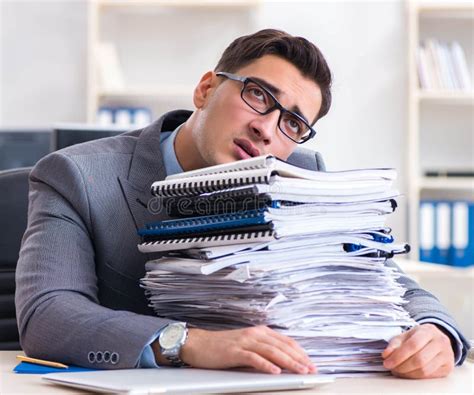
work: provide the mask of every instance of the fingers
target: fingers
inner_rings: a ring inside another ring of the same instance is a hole
[[[430,363],[410,372],[404,373],[397,372],[393,371],[392,374],[398,377],[408,379],[421,379],[438,378],[445,377],[451,372],[453,368],[448,365],[439,365],[438,357],[429,362]]]
[[[301,363],[296,359],[289,353],[281,350],[278,347],[270,345],[266,343],[261,342],[254,345],[253,351],[267,360],[271,362],[284,369],[286,369],[292,372],[301,374],[305,374],[309,373],[309,369],[307,365]]]
[[[384,351],[383,350],[382,357],[385,359],[389,357],[397,348],[399,348],[404,341],[406,339],[412,335],[415,328],[412,328],[412,329],[399,335],[392,338]]]
[[[275,374],[281,373],[281,369],[273,363],[261,356],[254,352],[249,351],[245,350],[236,350],[235,354],[236,358],[236,366],[249,366],[254,368],[259,371],[266,373]]]
[[[295,373],[307,374],[316,372],[316,368],[311,361],[304,350],[299,346],[297,342],[267,327],[260,326],[246,329],[246,340],[243,346],[247,351],[254,352],[280,367]]]
[[[406,332],[404,338],[400,339],[393,339],[389,344],[389,350],[392,343],[393,350],[384,362],[384,367],[391,370],[399,366],[421,350],[431,341],[432,337],[425,334],[424,331],[418,330],[415,330]]]
[[[264,326],[224,331],[207,331],[194,328],[188,331],[188,340],[182,348],[180,355],[182,360],[194,367],[199,368],[222,369],[236,367],[251,367],[266,373],[277,374],[281,373],[281,369],[286,369],[292,372],[304,374],[315,373],[316,369],[303,349],[294,340]]]
[[[276,347],[283,352],[288,354],[292,358],[301,365],[306,366],[311,373],[316,373],[316,368],[309,357],[304,349],[293,339],[264,326],[268,335],[262,339],[266,343],[272,346]]]
[[[429,378],[444,377],[450,373],[454,367],[454,355],[449,338],[435,326],[430,324],[424,324],[409,331],[398,348],[394,348],[391,353],[383,353],[382,356],[388,354],[384,362],[384,366],[392,372],[396,376],[406,378]]]
[[[415,353],[400,364],[394,367],[390,368],[392,372],[395,372],[403,374],[411,372],[422,368],[430,365],[435,358],[440,354],[440,350],[433,346],[431,342],[422,349]],[[388,367],[384,362],[384,366],[388,368]]]

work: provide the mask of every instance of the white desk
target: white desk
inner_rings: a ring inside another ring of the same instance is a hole
[[[321,387],[316,390],[282,391],[277,394],[387,394],[474,394],[474,365],[467,361],[463,366],[458,368],[447,378],[430,380],[406,380],[388,376],[369,378],[354,378],[338,379],[334,382]],[[44,382],[39,375],[16,374],[11,371],[17,363],[15,356],[22,352],[16,351],[0,351],[0,394],[82,394],[86,392],[59,386],[52,385]]]
[[[428,380],[405,380],[389,376],[366,378],[339,379],[335,382],[322,387],[316,390],[292,391],[279,392],[279,394],[382,394],[474,394],[474,367],[472,363],[466,362],[463,366],[458,368],[448,377],[444,379]],[[472,321],[472,297],[474,274],[474,268],[456,270],[442,265],[433,265],[405,260],[397,259],[397,263],[401,266],[403,270],[440,298],[456,317],[462,323],[463,319],[467,321]],[[19,375],[12,372],[13,367],[17,364],[15,356],[22,352],[10,351],[0,351],[0,394],[78,394],[87,392],[52,385],[44,382],[39,375]],[[461,311],[455,311],[457,307]],[[453,289],[457,290],[453,294]]]

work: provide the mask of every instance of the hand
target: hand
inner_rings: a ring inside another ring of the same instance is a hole
[[[241,329],[220,331],[212,331],[190,328],[188,332],[188,338],[181,350],[180,356],[183,361],[195,368],[220,369],[239,367],[251,367],[262,372],[277,374],[281,373],[281,369],[286,369],[292,372],[301,374],[316,373],[316,369],[304,350],[294,340],[279,333],[265,326],[258,326]],[[157,356],[156,347],[160,348],[154,342],[152,346]],[[156,361],[160,363],[162,357],[158,356]]]
[[[391,371],[393,375],[404,378],[418,379],[425,378],[437,378],[446,376],[454,369],[454,354],[449,337],[433,324],[421,324],[400,335],[392,338],[387,347],[382,354],[384,361],[384,366]]]

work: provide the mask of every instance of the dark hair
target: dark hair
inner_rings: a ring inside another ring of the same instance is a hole
[[[304,77],[311,79],[319,85],[322,95],[322,101],[321,108],[315,120],[315,121],[327,114],[331,105],[331,85],[332,79],[331,72],[323,55],[319,49],[312,43],[302,37],[295,37],[283,31],[274,29],[264,29],[253,34],[237,38],[226,48],[216,66],[214,71],[224,71],[233,73],[257,59],[270,54],[278,56],[288,61],[298,68]]]

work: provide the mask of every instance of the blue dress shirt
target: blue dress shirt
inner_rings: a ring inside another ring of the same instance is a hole
[[[183,172],[183,170],[177,159],[174,147],[174,141],[179,130],[182,125],[179,125],[173,132],[162,132],[160,136],[160,146],[167,175],[171,175]],[[147,344],[141,354],[137,368],[156,368],[160,367],[156,363],[154,354],[151,345],[159,336],[162,330],[162,328],[154,334],[154,335]]]

